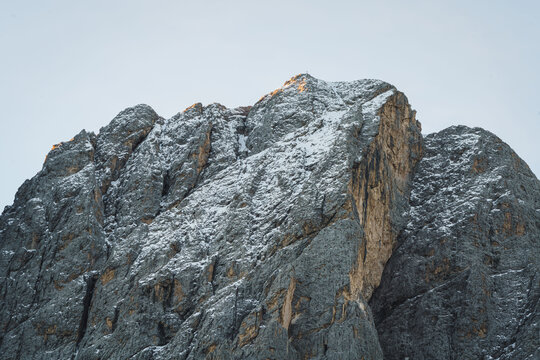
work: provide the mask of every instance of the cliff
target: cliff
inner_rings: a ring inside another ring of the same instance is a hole
[[[169,119],[163,119],[145,104],[124,110],[97,134],[82,132],[69,141],[54,146],[39,173],[20,187],[13,205],[6,208],[0,219],[0,351],[6,359],[374,359],[497,358],[532,358],[539,354],[538,302],[539,289],[540,183],[523,162],[504,142],[484,130],[456,127],[422,138],[420,125],[404,94],[383,81],[326,82],[300,74],[252,106],[230,109],[218,104],[196,104]]]

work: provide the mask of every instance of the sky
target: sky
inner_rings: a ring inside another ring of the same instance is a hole
[[[0,0],[0,209],[12,203],[17,188],[41,169],[46,155],[53,144],[69,140],[83,129],[96,132],[124,108],[141,103],[149,104],[163,117],[168,118],[196,102],[206,104],[218,102],[229,107],[254,104],[261,96],[279,87],[293,75],[306,72],[325,81],[343,81],[374,77],[390,82],[406,94],[426,134],[459,124],[482,127],[496,134],[516,151],[538,176],[540,169],[540,2],[515,0],[435,1],[316,1],[195,1],[139,0],[49,1]]]

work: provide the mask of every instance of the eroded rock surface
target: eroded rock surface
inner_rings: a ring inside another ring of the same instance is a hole
[[[386,359],[535,359],[540,357],[540,327],[539,323],[540,271],[540,184],[527,166],[510,148],[494,135],[482,129],[457,126],[426,137],[424,158],[419,164],[412,187],[410,221],[398,240],[398,245],[385,269],[382,281],[370,303],[374,312],[381,345]]]
[[[456,353],[497,357],[533,354],[538,345],[538,285],[539,187],[537,179],[511,150],[492,135],[476,129],[454,128],[426,138],[425,148],[419,126],[405,96],[389,84],[376,80],[332,83],[299,74],[252,106],[230,109],[218,104],[193,106],[167,120],[143,104],[123,111],[96,135],[83,131],[71,141],[57,145],[48,155],[42,171],[21,186],[12,205],[0,216],[0,349],[6,358],[143,359],[366,359],[397,358],[452,358]],[[438,316],[447,325],[430,328],[428,322]],[[433,342],[436,333],[456,340]],[[420,310],[430,314],[425,319],[415,320]],[[444,303],[442,290],[455,296]],[[428,295],[441,291],[432,304]],[[503,316],[495,312],[510,309]]]

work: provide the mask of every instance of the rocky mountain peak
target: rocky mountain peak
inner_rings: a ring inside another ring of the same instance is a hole
[[[198,103],[166,120],[144,104],[124,110],[97,134],[83,132],[50,151],[42,170],[20,187],[14,203],[0,216],[0,347],[7,358],[144,359],[259,359],[455,358],[524,358],[538,355],[538,240],[540,232],[540,182],[508,146],[488,131],[457,126],[424,137],[406,96],[390,84],[377,80],[326,82],[301,73],[251,106],[229,109],[217,103],[206,106]]]

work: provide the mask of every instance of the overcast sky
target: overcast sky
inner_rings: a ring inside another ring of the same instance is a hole
[[[124,108],[140,103],[149,103],[162,117],[169,117],[196,102],[208,103],[217,102],[230,107],[250,105],[297,73],[308,72],[318,78],[330,81],[378,78],[394,84],[407,95],[426,134],[456,124],[484,127],[498,135],[518,153],[538,176],[540,172],[540,20],[540,1],[375,1],[189,1],[81,1],[18,1],[0,0],[0,102],[1,110],[0,155],[0,209],[12,203],[17,187],[41,169],[45,156],[53,144],[70,139],[83,128],[96,132]]]

